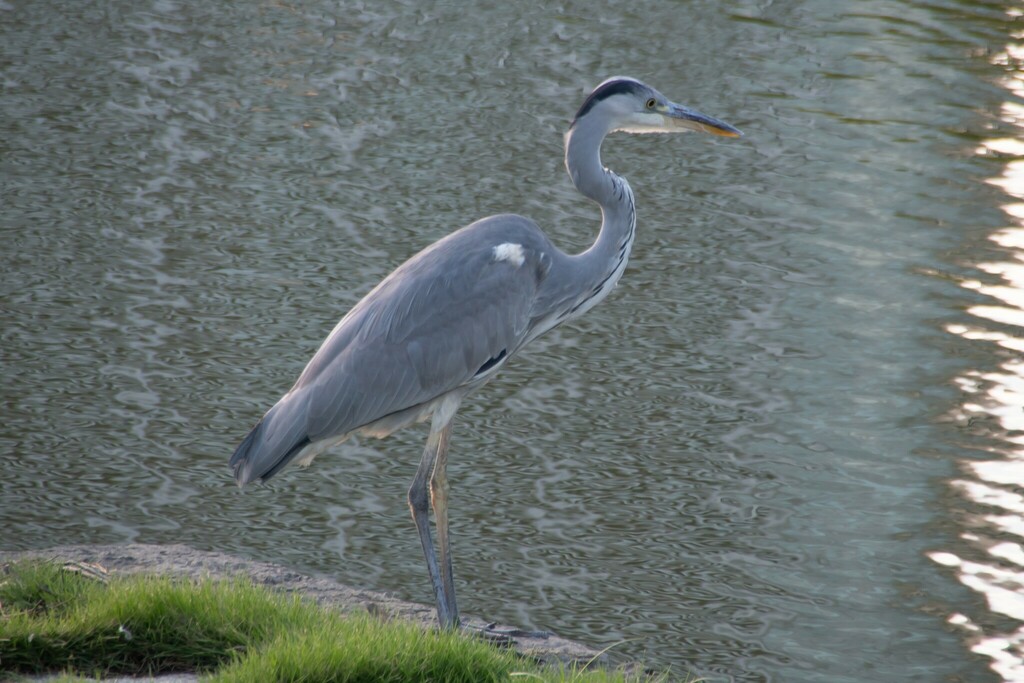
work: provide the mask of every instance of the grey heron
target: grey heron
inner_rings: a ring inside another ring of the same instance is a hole
[[[407,496],[430,575],[440,626],[451,629],[461,625],[454,587],[448,517],[449,486],[446,468],[453,418],[465,397],[491,380],[526,344],[557,325],[584,314],[608,295],[624,271],[635,237],[635,199],[627,181],[601,165],[600,150],[604,138],[612,132],[657,133],[696,131],[736,138],[741,132],[726,123],[670,101],[655,89],[633,78],[615,77],[602,82],[583,102],[565,135],[565,166],[578,192],[600,205],[603,220],[595,243],[574,256],[559,250],[533,221],[515,214],[496,215],[479,220],[435,242],[395,269],[340,320],[314,355],[290,390],[257,422],[229,460],[240,487],[254,480],[266,481],[291,462],[307,466],[318,454],[355,434],[383,437],[409,424],[430,419],[429,437]],[[436,553],[429,524],[429,508],[433,509],[437,542]]]

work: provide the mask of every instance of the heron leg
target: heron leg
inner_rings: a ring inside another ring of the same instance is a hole
[[[408,499],[420,538],[434,590],[439,622],[442,628],[455,629],[461,625],[455,592],[449,530],[448,509],[449,485],[446,470],[454,410],[436,414],[420,463],[408,494]],[[468,626],[471,632],[495,643],[513,643],[515,638],[547,638],[552,634],[542,631],[526,631],[518,629],[497,629],[493,623],[480,626]],[[432,506],[437,532],[437,552],[436,556],[429,526],[429,511]]]
[[[447,605],[451,627],[458,627],[460,622],[455,593],[448,518],[448,499],[450,487],[446,474],[447,458],[451,432],[451,421],[440,430],[435,462],[430,481],[430,494],[437,532],[437,539],[441,576],[441,585]]]
[[[408,499],[413,518],[417,528],[431,580],[436,602],[439,621],[443,629],[454,627],[457,622],[453,621],[446,598],[430,532],[429,523],[430,497],[428,483],[434,470],[439,446],[443,430],[431,430],[421,460],[408,493]]]

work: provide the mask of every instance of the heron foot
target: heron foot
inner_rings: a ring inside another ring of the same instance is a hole
[[[517,628],[498,628],[495,621],[481,626],[464,624],[461,627],[470,634],[498,645],[509,646],[516,644],[516,638],[548,639],[553,634],[546,631],[530,631]]]

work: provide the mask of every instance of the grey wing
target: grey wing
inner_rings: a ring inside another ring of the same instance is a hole
[[[331,440],[403,411],[412,411],[459,387],[482,382],[519,347],[529,331],[537,291],[547,273],[546,239],[536,226],[522,218],[502,216],[482,221],[450,235],[403,264],[348,313],[321,346],[291,390],[267,413],[230,460],[240,483],[272,476],[308,445]],[[494,246],[513,242],[521,247],[522,259],[496,257]]]
[[[403,270],[346,325],[359,327],[353,339],[345,339],[347,330],[336,330],[322,350],[323,362],[314,359],[295,387],[309,393],[308,433],[313,440],[332,437],[394,413],[428,402],[473,380],[488,362],[516,348],[526,332],[537,287],[536,273],[493,259],[489,248],[470,253],[453,251]]]

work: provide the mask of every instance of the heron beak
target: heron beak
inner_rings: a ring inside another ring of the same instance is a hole
[[[722,121],[681,105],[671,103],[661,112],[665,117],[666,126],[670,129],[692,130],[719,136],[734,138],[742,136],[741,132],[734,127]]]

